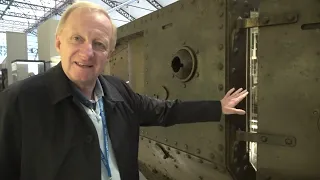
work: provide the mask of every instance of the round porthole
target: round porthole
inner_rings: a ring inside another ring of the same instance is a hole
[[[184,82],[188,81],[193,77],[196,67],[196,59],[194,54],[192,50],[188,47],[183,47],[175,54],[171,62],[171,66],[174,76]]]

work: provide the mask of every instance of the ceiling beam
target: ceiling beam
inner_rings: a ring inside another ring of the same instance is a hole
[[[52,10],[53,8],[48,7],[34,4],[22,2],[6,0],[0,0],[0,4],[5,5],[9,5],[7,6],[11,5],[11,6],[20,8],[29,9],[37,11],[44,11],[46,12]]]
[[[3,17],[6,13],[7,10],[10,9],[10,5],[13,3],[13,0],[11,0],[5,9],[5,10],[1,12],[0,20],[1,19],[3,19]]]
[[[8,12],[0,10],[0,13],[5,15],[6,16],[17,17],[21,18],[30,19],[37,20],[41,18],[34,15],[30,15],[21,13],[12,12]]]
[[[123,3],[119,5],[113,1],[111,0],[100,0],[103,2],[112,8],[112,9],[115,8],[117,12],[126,18],[130,21],[134,21],[136,19],[124,10],[121,8],[124,3]]]
[[[159,10],[160,9],[164,7],[160,4],[160,3],[155,0],[145,0],[157,9]]]
[[[41,24],[52,17],[61,13],[65,10],[65,8],[71,4],[73,4],[74,0],[67,0],[63,2],[56,7],[52,10],[48,12],[35,23],[29,28],[24,31],[27,33],[31,33],[34,29],[38,28],[40,24]]]

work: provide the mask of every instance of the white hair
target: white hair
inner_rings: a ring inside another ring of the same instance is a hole
[[[115,25],[113,23],[110,17],[105,9],[97,4],[91,2],[83,1],[77,1],[67,8],[65,12],[63,13],[59,22],[56,29],[56,35],[59,35],[62,31],[64,27],[65,23],[67,19],[73,11],[79,8],[86,8],[90,10],[91,11],[99,12],[102,13],[109,19],[112,26],[112,36],[110,42],[110,50],[111,52],[114,51],[117,39],[117,29]]]

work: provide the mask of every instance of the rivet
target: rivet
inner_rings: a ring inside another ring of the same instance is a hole
[[[177,146],[178,143],[177,140],[174,144]]]
[[[185,145],[185,149],[188,149],[188,145],[186,143]]]
[[[224,66],[222,65],[224,64],[220,63],[218,65],[218,69],[221,70],[222,70]]]
[[[218,129],[221,131],[223,131],[223,125],[219,124]]]
[[[248,0],[245,0],[244,3],[245,7],[249,6],[248,5]]]
[[[270,20],[268,17],[264,17],[262,20],[263,25],[264,24],[268,24]]]
[[[176,77],[174,76],[176,75],[172,74],[172,78]]]
[[[178,165],[174,165],[176,169],[177,167],[178,169]]]
[[[319,114],[318,110],[314,110],[313,113],[314,115],[318,115]]]
[[[269,139],[265,136],[261,136],[260,139],[262,142],[267,142],[268,140]]]
[[[243,160],[247,160],[248,157],[246,153],[243,157]]]
[[[235,53],[237,53],[239,49],[238,48],[234,48],[233,51]]]
[[[221,24],[217,27],[220,29],[223,29],[223,26],[225,25]]]
[[[146,73],[148,70],[149,69],[145,69]]]
[[[148,84],[147,80],[146,83],[147,84]]]
[[[196,72],[196,77],[199,77],[199,72]]]
[[[211,159],[215,159],[215,155],[212,153],[211,152],[210,157]]]
[[[168,140],[166,137],[165,139],[166,143]]]
[[[200,154],[201,152],[201,150],[199,149],[197,149],[197,153]]]
[[[202,161],[204,160],[200,159],[197,161],[202,164],[204,162]]]
[[[183,88],[186,88],[186,84],[184,82],[182,85]]]
[[[213,168],[215,169],[219,169],[218,168],[216,164],[213,164]]]
[[[219,91],[222,91],[223,90],[223,86],[224,85],[220,84],[218,86]]]
[[[223,44],[219,44],[218,48],[220,49],[218,50],[223,50]]]
[[[289,22],[290,20],[290,22],[295,20],[295,16],[292,14],[288,14],[286,17]]]
[[[167,150],[170,150],[170,147],[167,147]]]
[[[157,173],[159,172],[155,169],[153,169],[152,172],[156,174]]]
[[[219,17],[223,17],[224,13],[222,10],[220,13],[219,11]]]
[[[285,143],[288,145],[292,145],[292,143],[293,143],[291,139],[287,138],[286,140],[285,138]]]
[[[224,1],[222,0],[221,0],[219,4],[221,5],[219,6],[223,6],[224,5]]]
[[[187,156],[190,160],[191,159],[191,155],[188,154]]]
[[[235,73],[236,69],[237,68],[232,68],[231,71],[231,73]]]
[[[239,173],[240,171],[240,167],[237,167],[236,169],[236,173]]]
[[[245,165],[244,168],[244,170],[247,170],[248,166],[249,165]]]
[[[184,9],[184,4],[181,4],[180,9]]]
[[[233,162],[235,165],[238,161],[238,159],[236,158],[234,158]]]

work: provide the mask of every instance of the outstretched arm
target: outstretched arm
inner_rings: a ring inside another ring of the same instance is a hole
[[[211,121],[216,122],[220,121],[222,114],[246,114],[243,110],[234,108],[235,106],[247,96],[248,93],[245,89],[243,92],[242,87],[233,93],[234,89],[229,90],[223,99],[219,101],[212,100],[192,101],[186,101],[174,100],[170,101],[166,100],[161,100],[142,95],[135,93],[126,85],[131,98],[133,103],[133,108],[138,115],[138,118],[142,126],[168,126],[185,123],[207,122]]]

